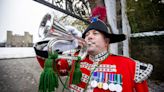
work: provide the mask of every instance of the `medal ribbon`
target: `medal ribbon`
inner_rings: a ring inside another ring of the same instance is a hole
[[[114,82],[114,74],[109,74],[109,82],[112,83]]]
[[[94,72],[93,75],[93,79],[97,81],[98,78],[97,73],[98,72]]]
[[[102,78],[101,77],[101,82],[104,82],[104,77],[105,77],[103,72],[101,72]]]
[[[117,83],[121,85],[122,83],[122,78],[121,74],[117,74]]]
[[[114,74],[114,82],[112,83],[117,83],[117,74]]]
[[[102,82],[102,72],[100,72],[99,82]]]
[[[106,72],[105,71],[104,76],[105,76],[104,81],[106,84],[108,81],[108,73]]]

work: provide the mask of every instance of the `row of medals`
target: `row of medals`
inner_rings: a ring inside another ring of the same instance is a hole
[[[101,89],[113,91],[120,92],[122,92],[122,78],[121,74],[113,74],[101,72],[93,72],[91,79],[91,80],[90,84],[92,88],[96,88],[97,87]]]

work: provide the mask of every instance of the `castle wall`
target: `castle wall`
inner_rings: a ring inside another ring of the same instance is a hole
[[[32,47],[33,45],[33,36],[28,33],[30,32],[24,32],[24,36],[18,35],[19,34],[14,35],[13,36],[12,31],[7,31],[7,39],[6,46],[9,47]]]

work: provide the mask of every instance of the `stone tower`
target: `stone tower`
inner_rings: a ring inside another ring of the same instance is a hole
[[[24,32],[24,36],[19,35],[17,34],[13,35],[12,32],[13,31],[7,31],[7,39],[6,46],[9,47],[32,47],[33,45],[33,36],[28,33],[30,32]]]
[[[12,41],[12,31],[7,31],[7,38],[6,47],[11,47]]]

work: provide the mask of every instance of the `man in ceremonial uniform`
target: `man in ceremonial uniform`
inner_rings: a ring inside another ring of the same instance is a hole
[[[96,21],[92,22],[87,28],[82,35],[82,38],[84,38],[88,47],[87,49],[88,53],[88,54],[85,59],[80,61],[80,70],[82,73],[81,82],[77,84],[71,83],[74,79],[73,71],[75,70],[74,67],[75,63],[73,61],[71,65],[74,68],[70,69],[67,60],[60,59],[57,64],[58,72],[63,75],[68,73],[65,72],[69,70],[70,70],[70,75],[69,84],[68,88],[73,92],[125,92],[148,92],[148,86],[146,80],[150,74],[153,68],[151,64],[147,64],[122,56],[115,55],[109,52],[109,44],[122,41],[125,40],[125,35],[121,34],[113,34],[109,33],[108,29],[105,23],[100,20]],[[44,68],[43,63],[44,59],[43,59],[38,56],[38,60]]]

